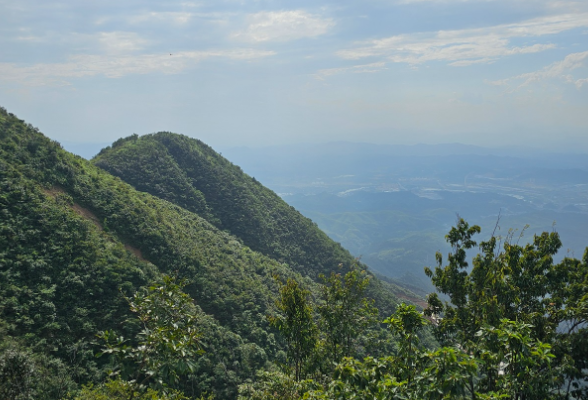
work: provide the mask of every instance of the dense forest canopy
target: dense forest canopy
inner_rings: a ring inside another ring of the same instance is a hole
[[[1,204],[0,269],[0,316],[5,348],[15,347],[38,368],[56,368],[60,381],[48,374],[49,383],[40,382],[34,393],[47,393],[48,398],[58,398],[85,383],[98,382],[105,376],[106,358],[94,358],[101,347],[96,341],[97,332],[108,330],[128,338],[136,338],[141,324],[133,322],[126,298],[159,279],[165,273],[189,280],[183,290],[193,299],[202,316],[199,320],[205,354],[197,359],[197,368],[183,382],[187,396],[210,391],[220,398],[235,397],[238,383],[254,377],[256,371],[284,358],[286,344],[268,322],[279,287],[276,278],[297,280],[319,297],[318,273],[352,268],[356,260],[283,202],[279,205],[289,218],[298,218],[300,226],[295,233],[302,238],[318,237],[316,249],[309,240],[298,244],[293,238],[290,247],[273,242],[260,245],[283,255],[278,261],[243,244],[247,240],[214,226],[214,213],[223,216],[217,209],[201,216],[189,209],[140,191],[87,161],[64,151],[59,144],[45,137],[35,128],[2,109],[0,115],[0,200]],[[371,279],[370,294],[387,315],[398,301],[387,284]],[[231,185],[245,185],[237,181],[228,181],[227,190],[237,191]],[[278,197],[264,189],[273,202],[280,202]],[[253,215],[247,222],[259,226]],[[52,394],[42,385],[54,385]],[[231,202],[222,211],[229,213]],[[299,273],[289,267],[296,265]],[[248,179],[247,184],[259,185]]]
[[[519,245],[514,235],[478,243],[474,239],[481,229],[462,220],[446,235],[451,251],[445,260],[437,253],[437,267],[426,270],[435,288],[450,299],[447,303],[432,293],[424,311],[397,298],[419,300],[418,295],[374,277],[366,267],[280,198],[199,141],[167,132],[141,137],[133,136],[117,141],[90,162],[64,151],[60,145],[5,110],[0,108],[0,399],[268,399],[278,398],[337,399],[427,399],[460,398],[556,399],[587,398],[588,336],[588,256],[552,261],[561,244],[556,232],[537,235],[532,243]],[[467,254],[478,247],[481,253],[468,262]]]
[[[263,186],[202,142],[188,137],[167,132],[161,132],[153,135],[133,136],[118,140],[109,148],[104,149],[93,159],[94,164],[129,183],[136,188],[168,201],[204,217],[215,226],[240,238],[248,247],[281,262],[286,262],[293,269],[307,275],[315,275],[329,270],[343,260],[349,260],[349,253],[331,240],[308,219],[304,217],[273,192]]]

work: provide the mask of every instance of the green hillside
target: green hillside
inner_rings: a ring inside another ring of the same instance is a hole
[[[225,335],[205,335],[209,340],[221,342],[219,351],[209,352],[202,360],[203,375],[210,374],[208,388],[234,392],[244,370],[250,375],[281,348],[269,331],[265,317],[276,289],[273,275],[294,276],[288,268],[242,245],[238,239],[219,230],[197,215],[167,202],[141,192],[87,162],[62,150],[60,146],[15,117],[3,112],[0,116],[1,235],[0,240],[0,314],[9,336],[23,340],[22,346],[42,349],[41,353],[66,362],[75,354],[82,371],[66,373],[79,382],[87,380],[96,368],[93,353],[98,349],[90,346],[99,330],[113,329],[122,334],[134,327],[124,321],[129,318],[128,305],[119,291],[128,295],[163,272],[176,273],[190,278],[191,284],[185,289],[215,321],[209,323],[211,332],[219,330]],[[235,367],[243,356],[242,345],[250,352],[257,353],[255,368]]]
[[[268,190],[200,142],[171,133],[121,139],[91,162],[69,153],[28,124],[0,108],[0,398],[10,400],[48,399],[89,400],[333,399],[550,398],[586,398],[588,295],[588,251],[582,260],[567,258],[557,265],[553,258],[562,244],[556,232],[544,233],[523,244],[513,235],[478,243],[472,239],[482,229],[461,219],[446,237],[451,249],[444,264],[442,255],[436,254],[437,267],[425,271],[437,290],[452,300],[447,304],[434,292],[427,301],[390,281],[380,281],[338,244]],[[415,256],[420,250],[399,238],[393,245],[402,245],[404,253],[387,252],[391,243],[383,243],[378,254],[384,260]],[[375,224],[372,214],[346,214],[332,225]],[[397,220],[400,228],[427,221],[390,213],[388,221]],[[398,297],[426,308],[423,313],[411,304],[398,304]],[[468,256],[477,247],[482,252],[469,263]]]
[[[189,279],[185,291],[197,304],[204,354],[196,360],[196,367],[179,385],[188,397],[207,392],[215,394],[217,399],[235,398],[238,384],[254,378],[257,371],[284,362],[286,342],[268,322],[267,316],[273,313],[279,287],[274,276],[297,279],[319,301],[321,287],[315,279],[320,272],[348,270],[355,262],[351,255],[275,195],[201,143],[182,136],[164,133],[141,139],[135,137],[117,142],[98,157],[95,164],[114,170],[135,172],[129,180],[137,189],[94,164],[69,153],[28,124],[0,108],[0,376],[11,365],[32,366],[25,371],[46,371],[37,379],[27,378],[33,398],[59,399],[85,384],[104,380],[108,357],[95,357],[101,346],[95,334],[106,329],[132,339],[142,329],[125,300],[140,288],[159,280],[164,273]],[[404,290],[371,277],[368,293],[384,317],[394,310],[398,301],[392,291],[402,294]],[[391,343],[385,330],[375,326],[372,355],[390,348],[376,343]],[[113,163],[118,158],[130,160],[152,160],[139,163]],[[156,197],[144,191],[159,190]]]
[[[98,166],[129,183],[138,190],[144,191],[201,215],[221,230],[225,230],[243,240],[244,244],[280,262],[285,262],[292,268],[301,273],[315,276],[320,272],[326,272],[342,261],[346,263],[351,261],[351,255],[339,245],[331,240],[310,220],[303,216],[274,193],[200,141],[168,132],[161,132],[156,134],[139,137],[135,135],[117,141],[110,147],[103,150],[93,161]]]

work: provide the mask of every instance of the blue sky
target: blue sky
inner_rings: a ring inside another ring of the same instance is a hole
[[[258,146],[306,142],[349,141],[400,144],[457,142],[486,146],[522,145],[553,150],[588,152],[588,1],[509,0],[229,1],[66,1],[0,0],[0,105],[41,129],[50,137],[63,142],[104,143],[134,133],[143,134],[163,130],[187,134],[214,146]]]

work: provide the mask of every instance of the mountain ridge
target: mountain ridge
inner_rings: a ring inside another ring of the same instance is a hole
[[[277,195],[243,172],[240,167],[236,166],[206,145],[198,140],[167,132],[161,132],[155,134],[129,137],[115,142],[112,147],[104,149],[92,160],[95,165],[128,182],[137,188],[201,215],[218,228],[224,229],[242,239],[246,245],[279,261],[286,262],[297,271],[307,274],[312,271],[329,272],[328,265],[338,265],[341,259],[350,260],[351,255],[339,245],[330,240],[313,222],[288,205]]]
[[[126,298],[165,274],[189,278],[185,291],[193,298],[201,311],[200,328],[208,351],[198,360],[195,372],[187,378],[186,394],[194,396],[207,392],[215,393],[218,398],[235,398],[238,384],[254,377],[256,371],[280,360],[284,353],[284,342],[268,324],[266,316],[271,313],[279,285],[276,279],[294,278],[318,298],[317,274],[345,271],[357,262],[350,254],[332,241],[306,218],[298,216],[301,226],[312,226],[306,247],[316,235],[326,241],[323,249],[335,249],[331,255],[319,254],[314,262],[296,264],[299,271],[290,268],[287,257],[280,261],[249,248],[242,240],[195,213],[166,200],[141,191],[80,157],[67,152],[58,143],[47,138],[37,129],[0,108],[0,252],[0,331],[4,332],[0,345],[15,348],[48,372],[36,385],[54,385],[50,398],[60,398],[81,384],[97,381],[106,367],[106,361],[93,356],[99,349],[94,338],[98,330],[109,329],[131,338],[140,328],[132,321]],[[372,277],[369,293],[379,307],[382,316],[389,315],[399,302],[393,291],[402,293],[403,289]],[[295,253],[296,245],[293,252],[276,249],[276,254],[291,255],[312,260],[320,251]],[[199,195],[194,190],[192,200],[206,209],[207,202],[198,203]],[[295,211],[282,202],[287,216]],[[246,185],[262,186],[251,178]],[[69,377],[61,382],[53,374]],[[208,217],[214,221],[214,211],[211,207]],[[274,194],[269,199],[276,202],[279,197]]]

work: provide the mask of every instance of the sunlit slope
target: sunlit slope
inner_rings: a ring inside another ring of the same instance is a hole
[[[203,390],[213,390],[221,398],[234,398],[237,384],[253,377],[257,369],[277,358],[285,345],[269,327],[267,320],[277,292],[275,276],[295,278],[319,297],[315,279],[319,272],[346,270],[354,261],[351,255],[275,195],[204,146],[213,162],[201,162],[199,168],[208,170],[199,177],[207,183],[200,196],[192,178],[183,181],[167,175],[158,182],[158,187],[175,201],[184,200],[182,207],[133,187],[90,162],[68,152],[34,128],[0,108],[0,333],[23,341],[23,345],[39,354],[49,354],[77,384],[95,381],[102,360],[95,361],[97,332],[107,328],[131,338],[137,329],[124,298],[164,273],[189,278],[186,290],[206,314],[201,320],[206,353],[198,362],[199,366],[194,375],[194,395]],[[407,291],[373,278],[369,291],[384,318],[393,311],[398,301],[394,293],[413,298]],[[135,169],[138,176],[144,167],[147,177],[174,159],[157,163],[158,158]],[[250,248],[242,242],[256,243],[270,255],[282,254],[279,261]],[[194,144],[198,142],[177,135],[163,134],[159,137]],[[149,137],[144,140],[151,147],[163,146]],[[187,176],[191,175],[177,167],[166,170]],[[169,193],[165,184],[174,181],[175,187]],[[289,265],[311,276],[304,278]],[[243,239],[233,233],[245,232]],[[274,232],[279,239],[271,240]],[[70,364],[73,356],[77,364]]]
[[[264,334],[258,332],[268,326],[263,315],[272,301],[273,275],[293,276],[291,270],[278,262],[251,250],[236,238],[212,225],[196,214],[134,188],[83,159],[64,151],[60,146],[15,117],[3,112],[0,115],[0,172],[3,184],[3,219],[2,254],[13,254],[15,259],[24,254],[67,253],[72,260],[62,257],[40,263],[36,268],[67,268],[70,261],[93,268],[97,263],[93,254],[86,254],[83,245],[95,246],[94,252],[107,259],[103,264],[124,265],[121,261],[133,256],[128,268],[123,268],[126,274],[131,274],[131,267],[140,272],[144,265],[152,264],[160,271],[188,277],[193,282],[188,288],[189,292],[204,309],[234,331],[259,342],[264,342]],[[55,213],[66,213],[62,225],[37,232],[26,232],[32,238],[25,240],[11,230],[18,228],[20,219],[30,218],[41,221],[30,226],[43,223]],[[8,268],[5,262],[2,266],[4,272],[19,275],[20,262]],[[67,242],[52,243],[58,235],[72,236]],[[30,205],[23,211],[11,211],[20,203]],[[77,228],[67,225],[68,218],[73,218],[81,227]],[[8,220],[7,213],[14,213],[13,220]],[[26,211],[27,215],[18,214]]]
[[[225,230],[238,237],[249,247],[281,262],[285,262],[296,271],[312,276],[332,270],[339,263],[347,264],[353,260],[349,252],[333,241],[310,220],[303,216],[274,193],[200,141],[168,132],[139,137],[135,135],[115,142],[112,147],[105,149],[92,161],[98,166],[129,183],[139,190],[148,192],[202,216],[221,230]]]
[[[191,386],[194,396],[203,391],[212,391],[220,398],[235,398],[238,383],[250,378],[283,348],[283,344],[275,340],[266,320],[276,289],[273,276],[297,277],[290,269],[242,245],[238,239],[216,228],[197,215],[148,194],[142,193],[86,161],[67,152],[29,125],[0,109],[0,336],[17,340],[26,351],[42,362],[49,380],[60,385],[41,389],[51,398],[61,398],[77,384],[97,381],[104,359],[94,357],[101,347],[96,344],[96,333],[107,329],[131,338],[139,329],[124,298],[155,279],[163,272],[187,277],[191,283],[186,290],[209,315],[202,315],[199,323],[207,353],[198,360]],[[56,373],[64,380],[51,380]]]

